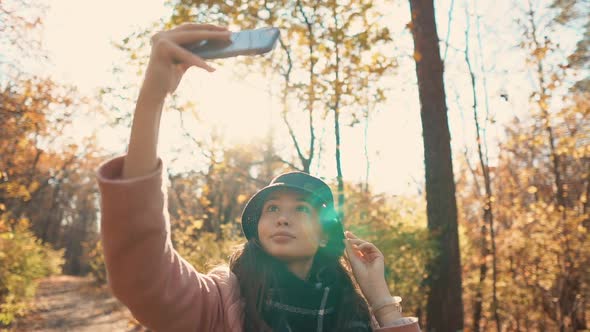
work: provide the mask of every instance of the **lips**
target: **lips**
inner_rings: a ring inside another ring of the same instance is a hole
[[[287,237],[294,238],[296,237],[292,234],[288,232],[280,231],[282,232],[277,232],[272,235],[271,238],[280,237]]]

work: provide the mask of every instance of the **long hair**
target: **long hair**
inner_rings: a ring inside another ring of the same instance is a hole
[[[238,278],[242,297],[245,301],[244,316],[244,328],[246,332],[272,331],[261,314],[265,299],[268,295],[273,276],[273,264],[276,264],[277,260],[265,252],[256,238],[252,238],[232,254],[230,258],[230,269]],[[343,250],[325,250],[321,247],[314,259],[313,267],[322,267],[324,275],[340,280],[341,290],[340,302],[337,307],[335,331],[344,331],[354,321],[362,320],[370,324],[370,316],[368,306],[362,295],[358,286],[354,279],[350,266],[343,256]],[[327,247],[333,249],[333,245],[329,241]],[[313,268],[309,273],[314,273]],[[342,244],[337,245],[338,249]]]

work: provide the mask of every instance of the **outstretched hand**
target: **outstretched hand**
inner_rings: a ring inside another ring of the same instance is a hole
[[[185,49],[183,45],[194,43],[201,41],[210,39],[215,40],[230,40],[231,33],[224,27],[207,24],[200,24],[186,23],[169,30],[161,31],[152,36],[151,41],[152,47],[149,64],[146,72],[144,84],[141,90],[149,90],[144,92],[161,99],[170,93],[174,92],[187,69],[193,66],[201,68],[210,72],[216,70],[204,61],[205,60]]]
[[[357,237],[351,231],[346,231],[345,234],[346,255],[350,263],[354,275],[365,297],[368,301],[370,305],[374,305],[391,295],[384,277],[384,257],[381,251],[373,244]]]

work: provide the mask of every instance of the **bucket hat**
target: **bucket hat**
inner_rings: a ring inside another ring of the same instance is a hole
[[[258,222],[264,202],[270,193],[279,188],[286,188],[309,194],[314,206],[319,208],[319,218],[324,232],[328,237],[328,242],[327,246],[337,246],[338,250],[343,249],[343,245],[344,234],[342,225],[334,206],[334,201],[332,192],[330,188],[325,182],[318,178],[303,172],[289,172],[281,174],[276,177],[265,187],[261,189],[252,196],[244,207],[242,214],[242,229],[245,236],[248,240],[258,237]]]

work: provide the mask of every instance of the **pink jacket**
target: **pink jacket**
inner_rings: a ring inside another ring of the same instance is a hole
[[[199,273],[174,250],[170,237],[170,224],[167,209],[166,188],[162,181],[163,168],[161,159],[156,170],[151,174],[141,177],[125,180],[121,179],[124,157],[119,157],[108,161],[99,167],[97,177],[101,193],[101,232],[109,285],[114,295],[129,308],[136,319],[147,327],[156,331],[225,331],[242,332],[244,316],[237,277],[227,269],[218,269],[208,274]],[[416,318],[411,317],[395,322],[398,326],[376,329],[382,332],[420,332]]]

